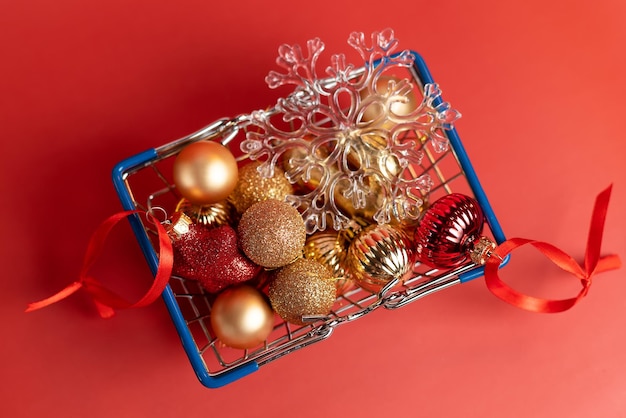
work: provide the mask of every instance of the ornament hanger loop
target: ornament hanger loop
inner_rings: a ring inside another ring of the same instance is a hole
[[[155,225],[158,223],[161,224],[167,222],[168,216],[167,211],[161,207],[157,206],[153,206],[155,207],[151,207],[145,212],[146,218],[149,222]],[[159,216],[156,215],[157,212],[162,215],[163,219],[164,220],[159,220]]]

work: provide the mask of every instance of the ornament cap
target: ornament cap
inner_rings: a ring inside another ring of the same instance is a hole
[[[469,253],[470,258],[472,262],[478,265],[484,265],[489,257],[493,255],[498,256],[494,252],[496,245],[492,240],[484,236],[480,236],[473,244],[473,246]]]
[[[184,198],[176,204],[175,212],[180,212],[188,216],[192,221],[192,222],[212,227],[216,227],[224,225],[230,224],[232,219],[230,203],[226,200],[210,204],[202,205],[197,205]]]
[[[414,235],[419,261],[432,267],[441,268],[451,268],[459,266],[470,259],[477,264],[481,265],[485,263],[489,252],[496,248],[494,243],[492,248],[489,240],[483,237],[482,233],[484,222],[484,215],[478,202],[472,197],[458,193],[451,193],[435,201],[425,213]]]
[[[172,217],[167,223],[165,227],[167,233],[173,241],[179,240],[182,236],[186,234],[190,231],[190,227],[193,223],[192,219],[189,216],[182,212],[176,212]]]

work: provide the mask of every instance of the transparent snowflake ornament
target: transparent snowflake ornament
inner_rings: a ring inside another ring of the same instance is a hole
[[[265,79],[271,89],[288,84],[296,86],[291,94],[278,100],[273,111],[255,111],[249,117],[252,128],[241,143],[241,150],[253,160],[263,161],[258,170],[264,176],[272,178],[276,164],[281,164],[290,183],[306,185],[303,193],[288,196],[286,200],[300,210],[309,234],[332,226],[336,231],[348,228],[351,222],[350,211],[372,206],[373,220],[380,224],[418,218],[426,196],[433,182],[426,173],[416,177],[406,174],[407,167],[419,165],[423,156],[422,143],[428,140],[436,152],[443,152],[449,147],[444,131],[451,128],[461,114],[440,99],[441,91],[436,84],[424,84],[420,103],[415,99],[413,82],[407,78],[401,79],[388,75],[392,69],[412,66],[415,57],[407,50],[394,54],[398,44],[391,29],[372,33],[370,44],[362,33],[353,32],[347,41],[362,57],[364,64],[359,67],[347,63],[344,54],[333,55],[325,77],[318,78],[316,64],[325,46],[320,39],[308,40],[306,55],[299,45],[281,45],[276,63],[287,72],[271,71]],[[274,123],[277,114],[284,123]]]

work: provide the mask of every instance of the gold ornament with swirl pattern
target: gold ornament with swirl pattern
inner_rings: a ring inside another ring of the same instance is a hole
[[[328,231],[317,232],[307,238],[304,249],[304,254],[305,258],[315,260],[323,264],[331,270],[333,277],[336,281],[337,293],[341,294],[352,286],[352,282],[349,270],[346,262],[348,246],[349,243],[344,234],[335,231],[327,230]]]
[[[416,260],[416,254],[410,239],[401,229],[386,224],[384,225],[373,225],[365,229],[355,237],[350,246],[348,253],[348,263],[355,281],[360,287],[373,292],[377,292],[388,283],[397,278],[401,283],[410,276]]]

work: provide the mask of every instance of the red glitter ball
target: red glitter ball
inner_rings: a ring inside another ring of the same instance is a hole
[[[216,293],[228,286],[248,281],[255,277],[260,268],[246,257],[239,248],[237,235],[234,229],[227,225],[211,228],[198,224],[191,224],[189,231],[173,242],[174,256],[173,274],[188,279],[198,280],[209,293]]]

